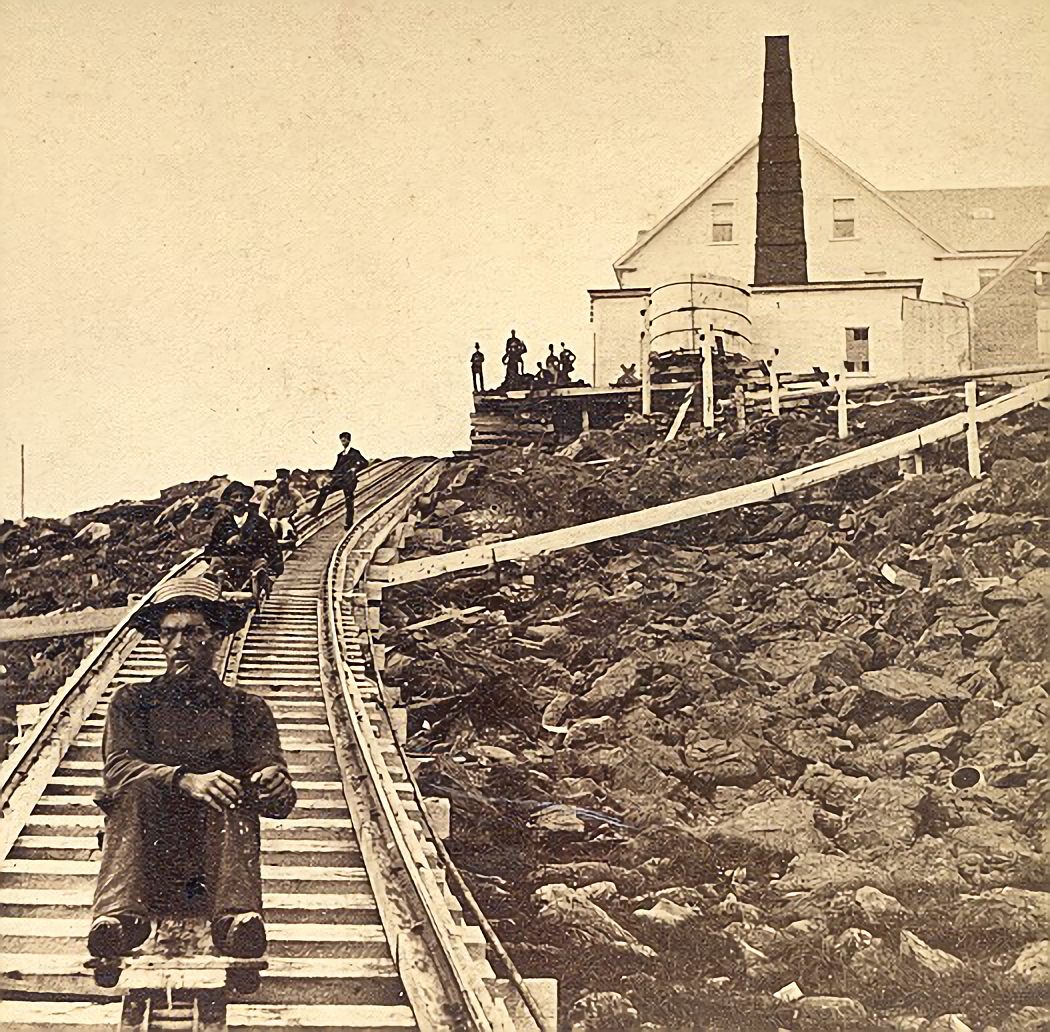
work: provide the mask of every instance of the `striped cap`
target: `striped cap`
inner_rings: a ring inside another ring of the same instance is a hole
[[[220,591],[217,582],[202,576],[187,576],[174,578],[160,586],[151,600],[152,604],[162,604],[176,599],[191,598],[214,602],[220,601]]]
[[[148,604],[133,615],[130,624],[152,638],[159,632],[159,622],[164,614],[180,608],[191,608],[203,612],[215,628],[229,634],[242,625],[247,615],[245,610],[240,606],[222,599],[219,586],[214,580],[200,576],[186,576],[173,578],[160,586]]]

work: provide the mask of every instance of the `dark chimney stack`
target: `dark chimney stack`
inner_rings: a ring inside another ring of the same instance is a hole
[[[764,84],[758,163],[757,210],[754,285],[763,286],[808,283],[799,143],[795,119],[788,36],[766,36]]]

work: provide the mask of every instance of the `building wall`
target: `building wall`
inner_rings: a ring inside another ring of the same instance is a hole
[[[903,341],[902,302],[905,292],[902,288],[845,288],[836,289],[815,289],[788,291],[772,288],[756,288],[752,296],[751,316],[758,343],[754,357],[769,358],[774,345],[780,350],[775,362],[778,369],[802,372],[817,367],[830,372],[842,372],[846,351],[846,331],[848,327],[868,327],[870,370],[865,374],[856,374],[857,379],[880,379],[906,374],[908,370]],[[918,290],[912,288],[909,295],[914,297]]]
[[[940,274],[933,257],[946,252],[850,174],[805,139],[800,140],[809,282],[874,279],[880,274],[889,279],[937,278]],[[626,263],[631,269],[619,272],[623,286],[645,286],[669,281],[687,270],[701,268],[750,283],[753,279],[758,151],[756,146],[714,183]],[[836,198],[854,198],[855,238],[833,239],[833,203]],[[713,205],[733,202],[733,241],[729,243],[713,241]]]
[[[592,325],[594,336],[594,367],[592,373],[593,386],[608,386],[622,375],[621,365],[635,364],[639,375],[640,336],[644,323],[643,312],[646,306],[646,296],[633,291],[616,296],[594,296],[591,301]]]
[[[1038,263],[1050,260],[1050,234],[1046,234],[1038,245],[1022,256],[1002,275],[971,301],[973,312],[973,362],[978,367],[984,367],[1036,362],[1050,357],[1039,354],[1038,315],[1039,299],[1036,293],[1034,276],[1030,269]]]
[[[1011,254],[999,254],[985,257],[969,255],[957,257],[946,257],[935,260],[929,281],[930,285],[938,291],[951,294],[957,297],[970,298],[981,289],[980,276],[981,270],[991,270],[1002,271],[1018,256],[1016,251]]]
[[[941,303],[905,298],[902,303],[902,364],[900,375],[924,376],[955,373],[970,367],[969,352],[969,311],[964,305]]]
[[[929,375],[964,367],[967,339],[967,310],[961,306],[919,302],[917,286],[878,287],[866,284],[861,287],[783,289],[755,288],[749,303],[753,345],[749,353],[755,358],[769,359],[778,347],[777,367],[783,370],[805,372],[816,366],[833,373],[842,370],[846,352],[846,328],[868,327],[869,372],[855,374],[857,379],[878,379],[909,375]],[[608,385],[621,374],[621,364],[639,363],[639,337],[644,321],[640,313],[646,303],[642,296],[606,296],[593,299],[596,367],[595,386]]]

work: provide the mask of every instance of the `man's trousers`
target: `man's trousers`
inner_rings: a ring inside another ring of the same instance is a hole
[[[262,911],[259,814],[245,806],[217,811],[158,782],[143,778],[126,783],[107,803],[102,861],[94,899],[94,917],[130,913],[146,917],[170,913],[195,913],[216,917],[226,913]]]
[[[347,529],[352,528],[354,517],[354,496],[357,484],[350,486],[344,486],[337,484],[328,484],[321,488],[311,511],[311,516],[318,517],[329,495],[338,490],[342,490],[346,509],[344,524]]]

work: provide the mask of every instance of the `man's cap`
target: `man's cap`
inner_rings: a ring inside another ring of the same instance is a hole
[[[339,434],[340,439],[341,438],[343,437],[352,438],[352,434],[348,431],[344,431]]]
[[[245,494],[250,498],[255,494],[254,488],[250,487],[242,482],[234,481],[226,486],[221,495],[221,501],[225,502],[230,500],[234,494]]]
[[[290,470],[282,467],[276,469],[276,476],[279,478],[285,478],[290,477]]]
[[[209,578],[201,576],[172,578],[158,588],[149,604],[138,610],[131,618],[130,625],[149,638],[158,638],[161,618],[172,611],[189,609],[202,613],[215,629],[225,635],[231,634],[242,626],[248,613],[243,607],[222,599],[218,584]]]

